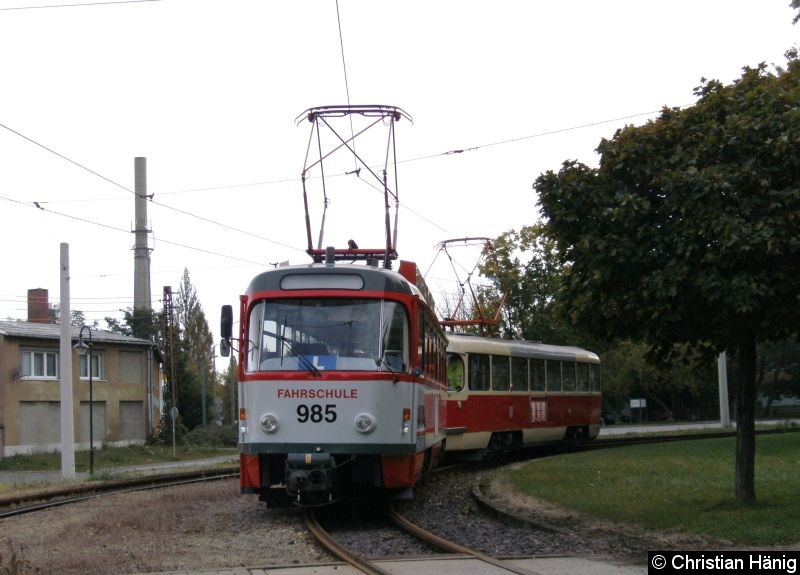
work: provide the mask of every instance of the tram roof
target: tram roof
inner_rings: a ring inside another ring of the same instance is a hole
[[[449,342],[448,351],[456,350],[462,352],[481,353],[564,360],[580,360],[592,363],[599,363],[599,356],[593,352],[575,346],[560,346],[522,340],[508,340],[468,334],[456,334],[447,332],[447,337]]]
[[[352,290],[355,294],[361,291],[379,291],[422,296],[421,291],[397,271],[371,265],[335,262],[337,263],[317,263],[280,267],[268,270],[254,277],[247,289],[248,294],[264,291],[281,291],[289,293],[302,290]]]

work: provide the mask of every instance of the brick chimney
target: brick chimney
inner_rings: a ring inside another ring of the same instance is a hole
[[[42,288],[28,289],[28,321],[36,323],[50,323],[49,316],[49,307],[48,290]]]

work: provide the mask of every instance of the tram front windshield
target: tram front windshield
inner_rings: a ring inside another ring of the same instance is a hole
[[[406,311],[400,303],[388,300],[339,298],[319,299],[295,299],[263,300],[252,307],[249,316],[249,338],[247,352],[247,371],[308,371],[315,374],[327,370],[406,372],[408,367],[409,325]]]

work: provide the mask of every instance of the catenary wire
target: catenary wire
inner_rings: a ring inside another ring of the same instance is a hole
[[[102,179],[107,182],[128,192],[135,196],[136,192],[125,186],[52,149],[29,137],[9,127],[4,124],[0,123],[1,127],[26,140],[40,147],[62,159]],[[291,249],[303,252],[303,250],[278,241],[251,233],[208,218],[155,201],[150,197],[151,203],[215,225]],[[159,240],[168,243],[172,243],[179,246],[186,247],[181,244],[164,240]],[[39,202],[34,202],[35,206],[40,209],[44,209]],[[104,224],[96,224],[107,227],[111,227]],[[50,210],[54,213],[63,214]],[[74,219],[82,219],[75,217]]]
[[[58,8],[79,7],[96,6],[120,4],[128,4],[150,2],[159,2],[163,0],[107,0],[109,1],[95,2],[89,2],[69,4],[38,5],[34,6],[26,6],[6,7],[0,8],[0,11],[7,11],[26,10],[37,9]]]
[[[485,148],[519,142],[526,140],[620,121],[655,114],[657,110],[604,120],[502,140],[470,147],[457,149],[398,161],[398,163],[407,163],[479,150]],[[4,124],[0,123],[1,127],[57,156],[66,161],[126,191],[135,195],[134,191],[123,185],[116,182],[15,130]],[[285,244],[206,218],[159,202],[155,202],[151,199],[152,203],[219,226],[234,231],[248,235],[298,251],[305,251]],[[297,180],[295,177],[268,182],[248,183],[229,186],[219,186],[185,191],[206,191],[236,187],[243,187],[268,183],[280,183]],[[410,208],[403,206],[402,207],[443,231],[442,227]],[[95,222],[89,222],[100,226],[111,227]],[[0,198],[10,201],[16,201],[1,196]],[[37,204],[38,208],[45,209]],[[164,240],[159,240],[168,243],[172,243]],[[175,244],[183,247],[192,247]],[[23,202],[18,202],[27,205]]]
[[[0,199],[25,206],[34,209],[39,209],[47,212],[56,215],[90,224],[112,230],[130,234],[130,230],[117,227],[72,215],[41,207],[32,205],[30,203],[17,200],[0,195]],[[239,257],[212,251],[169,240],[158,238],[159,242],[208,254],[244,262],[255,265],[264,265],[264,263],[246,259]]]

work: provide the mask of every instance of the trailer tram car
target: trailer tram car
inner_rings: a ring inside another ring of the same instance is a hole
[[[364,265],[337,262],[331,247],[324,262],[271,269],[255,277],[240,300],[239,362],[240,448],[240,492],[256,494],[271,507],[291,505],[312,506],[323,505],[371,487],[397,498],[410,498],[415,484],[441,458],[445,433],[446,399],[446,338],[432,310],[432,300],[414,263],[400,261],[399,272],[380,267],[374,258]],[[231,341],[232,307],[223,306],[222,341]]]
[[[598,436],[601,423],[600,362],[596,354],[579,348],[448,333],[447,365],[448,370],[447,435],[447,453],[467,457],[486,457],[527,446],[564,442],[573,448]]]

